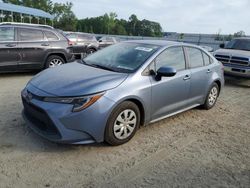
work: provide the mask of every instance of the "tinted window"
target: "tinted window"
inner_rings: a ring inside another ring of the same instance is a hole
[[[107,37],[106,41],[107,39],[107,42],[113,42],[113,38],[111,37]]]
[[[51,41],[59,40],[59,39],[54,33],[49,31],[45,31],[45,34],[48,40]]]
[[[94,37],[90,35],[84,35],[80,34],[79,36],[78,34],[78,41],[91,41],[95,39],[93,39]]]
[[[14,34],[15,36],[14,32],[14,28],[12,27],[1,27],[0,30],[0,41],[14,41]]]
[[[155,61],[156,63],[156,70],[163,66],[167,66],[175,68],[177,70],[181,70],[185,69],[185,59],[183,49],[182,47],[173,47],[166,50],[157,57]]]
[[[19,32],[20,41],[42,41],[44,40],[44,36],[42,31],[38,30],[30,29],[25,29],[21,28],[20,27]]]
[[[226,44],[225,48],[228,49],[236,49],[250,51],[250,40],[248,39],[235,39]]]
[[[66,36],[70,41],[75,42],[77,41],[77,37],[76,34],[67,34]]]
[[[187,50],[189,58],[190,68],[200,67],[203,66],[203,58],[201,50],[194,48],[192,48],[188,47]]]
[[[205,65],[209,65],[210,63],[210,57],[205,53],[203,53],[204,63]]]

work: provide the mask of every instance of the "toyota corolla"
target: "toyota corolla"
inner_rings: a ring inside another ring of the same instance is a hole
[[[195,107],[201,106],[208,110],[214,106],[221,90],[224,84],[223,69],[223,65],[206,51],[198,46],[181,43],[165,41],[130,41],[116,44],[93,54],[80,61],[50,69],[45,70],[34,77],[23,90],[21,94],[24,107],[23,116],[30,128],[43,137],[52,141],[62,143],[82,144],[105,141],[112,145],[119,145],[128,141],[133,137],[140,126],[155,122],[162,119]]]

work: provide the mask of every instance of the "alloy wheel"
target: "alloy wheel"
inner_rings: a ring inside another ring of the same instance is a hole
[[[63,62],[59,59],[52,59],[49,63],[49,68],[55,67],[63,64]]]

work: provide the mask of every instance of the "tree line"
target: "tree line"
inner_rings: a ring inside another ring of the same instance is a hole
[[[136,36],[143,36],[160,37],[163,35],[161,26],[159,23],[144,19],[140,21],[135,14],[131,15],[128,20],[123,19],[119,19],[116,13],[112,12],[108,14],[107,13],[101,16],[82,19],[78,19],[73,12],[72,9],[73,4],[71,2],[61,3],[54,3],[50,0],[3,0],[3,2],[35,8],[43,10],[53,15],[54,17],[53,24],[54,22],[54,27],[66,31],[72,31],[85,32],[99,34],[127,35]],[[13,21],[20,21],[20,14],[14,14]],[[5,13],[4,21],[10,21],[9,13]],[[39,21],[40,25],[45,23],[45,19],[40,19]],[[32,17],[32,23],[37,23],[37,19]],[[46,24],[52,24],[50,20],[46,20]],[[28,22],[27,17],[24,17],[23,21]]]

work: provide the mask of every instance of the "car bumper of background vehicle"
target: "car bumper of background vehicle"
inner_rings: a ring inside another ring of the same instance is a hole
[[[72,54],[72,55],[67,61],[67,63],[71,63],[75,61],[76,60],[74,54]]]
[[[80,144],[86,144],[96,142],[100,142],[104,141],[104,132],[107,120],[112,106],[112,102],[104,97],[88,108],[80,112],[72,113],[72,105],[68,104],[52,103],[45,102],[35,99],[33,99],[27,103],[26,98],[22,97],[24,108],[23,112],[23,116],[29,127],[35,132],[41,136],[51,141],[59,143]]]
[[[246,67],[230,66],[224,65],[224,71],[225,75],[237,76],[239,77],[250,78],[250,67]]]

